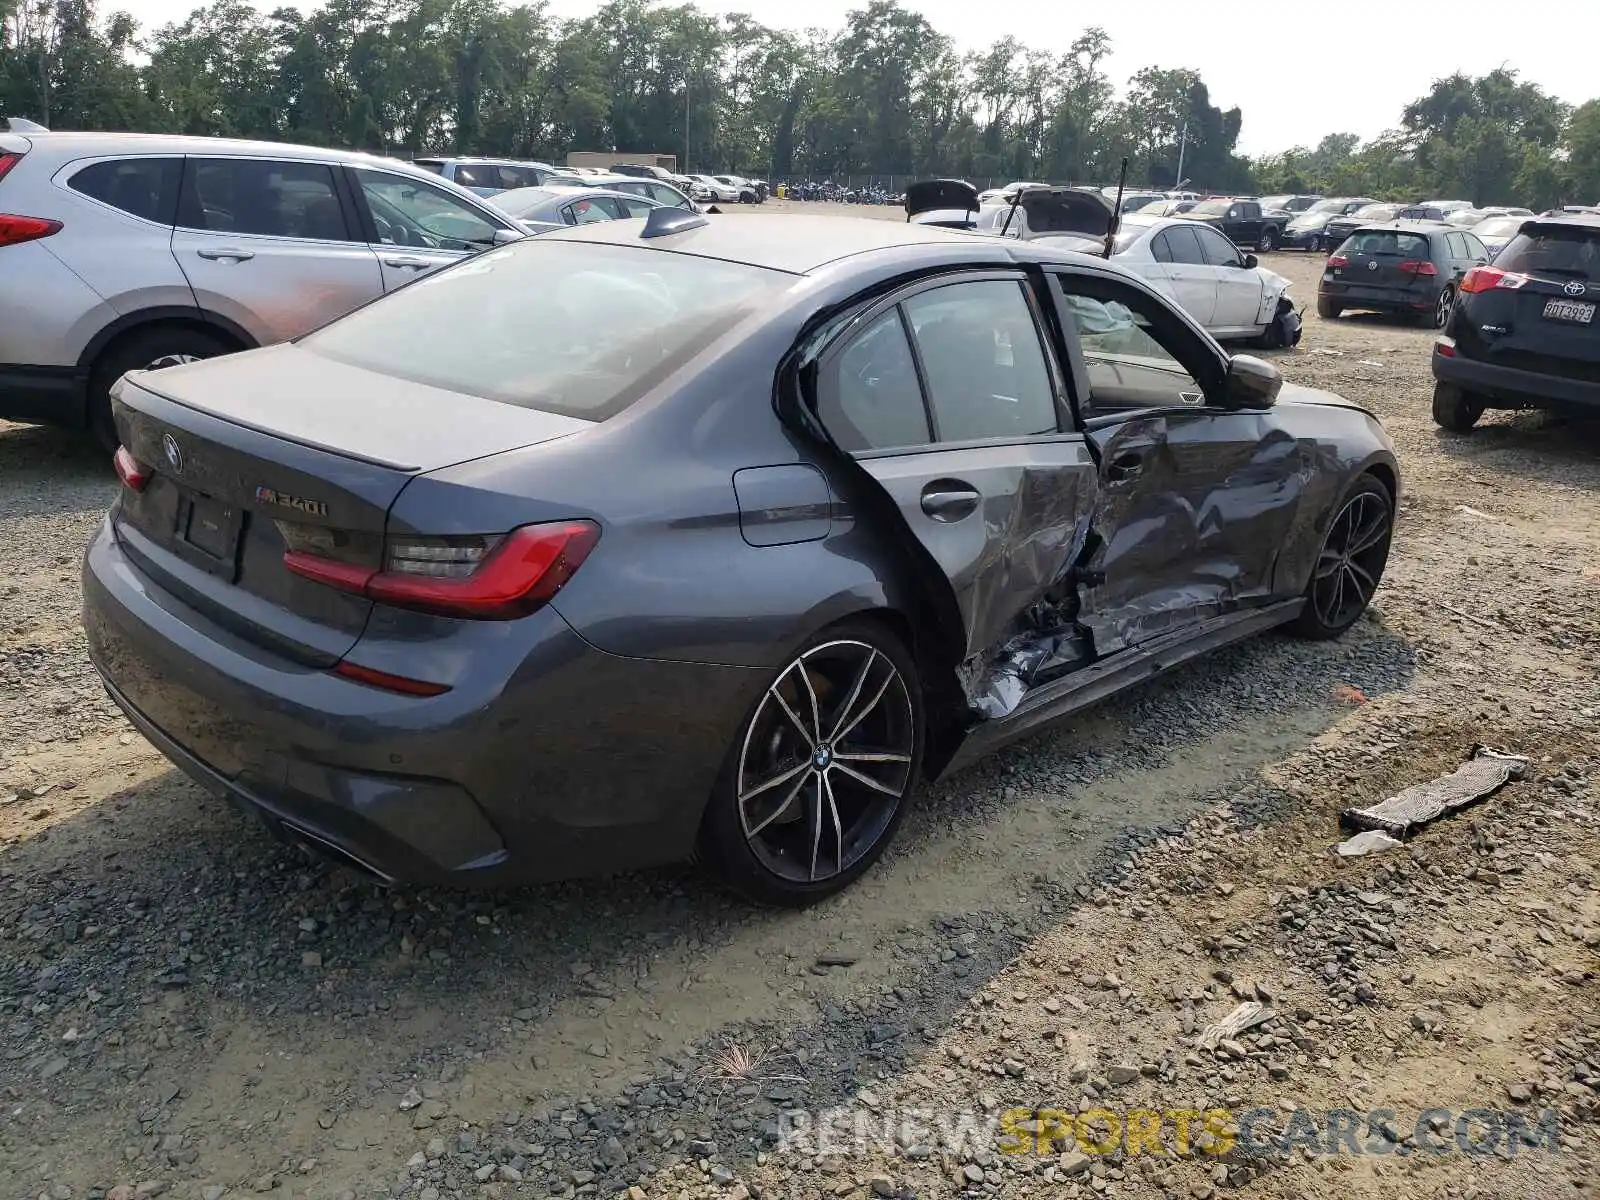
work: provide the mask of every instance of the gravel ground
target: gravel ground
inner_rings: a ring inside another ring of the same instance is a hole
[[[1600,429],[1533,416],[1492,417],[1470,438],[1438,433],[1428,419],[1427,333],[1375,319],[1308,315],[1304,345],[1278,357],[1288,376],[1372,406],[1400,446],[1408,493],[1388,577],[1369,618],[1341,643],[1318,647],[1271,636],[1194,665],[971,770],[926,797],[885,863],[848,894],[800,915],[750,911],[681,870],[484,896],[379,891],[286,849],[173,772],[107,705],[86,662],[78,619],[77,558],[115,486],[102,458],[67,435],[0,424],[0,533],[9,552],[0,655],[0,1193],[29,1197],[416,1196],[794,1197],[941,1196],[1527,1196],[1593,1196],[1600,1173],[1600,886],[1595,814],[1600,768]],[[1017,1106],[1076,1112],[1266,1107],[1280,1130],[1300,1111],[1394,1109],[1369,1132],[1390,1154],[1224,1153],[1085,1155],[1060,1143],[1023,1155],[952,1132],[961,1113],[984,1125]],[[1450,771],[1480,742],[1531,756],[1531,776],[1383,856],[1335,858],[1338,810]],[[1554,1111],[1563,1127],[1561,1152],[1412,1154],[1417,1113],[1430,1108]],[[859,1112],[885,1137],[831,1144],[784,1112]],[[1205,1049],[1200,1032],[1248,998],[1268,1002],[1267,1022]],[[1311,300],[1317,262],[1283,253],[1270,259]]]

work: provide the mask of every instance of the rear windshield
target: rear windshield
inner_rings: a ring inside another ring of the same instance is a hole
[[[794,280],[793,276],[752,266],[638,247],[530,239],[485,253],[409,285],[300,340],[302,348],[366,370],[513,405],[590,420],[604,420],[622,410]]]
[[[1196,215],[1206,216],[1217,215],[1225,215],[1228,211],[1232,202],[1227,200],[1212,200],[1199,203],[1190,211]]]
[[[1521,217],[1496,217],[1479,222],[1471,227],[1471,232],[1480,237],[1486,236],[1500,237],[1515,233],[1525,219]]]
[[[1357,232],[1348,239],[1340,249],[1345,253],[1361,253],[1376,256],[1410,259],[1430,259],[1430,246],[1427,238],[1417,234],[1392,231],[1373,230]]]
[[[516,189],[510,192],[502,193],[492,198],[492,203],[510,216],[519,217],[561,194],[556,191],[543,188],[528,187]]]
[[[1546,227],[1517,234],[1495,259],[1495,265],[1509,271],[1551,275],[1589,280],[1600,278],[1600,228]]]

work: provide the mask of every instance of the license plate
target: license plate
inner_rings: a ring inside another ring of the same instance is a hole
[[[194,561],[215,573],[231,577],[235,570],[242,519],[241,510],[208,497],[196,495],[181,499],[178,510],[177,537],[184,547],[199,553],[188,555]]]
[[[1544,304],[1543,317],[1550,320],[1584,324],[1592,323],[1596,309],[1596,303],[1559,299],[1550,299]]]

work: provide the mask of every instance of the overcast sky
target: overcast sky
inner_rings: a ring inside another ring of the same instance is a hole
[[[1216,6],[1196,0],[1119,0],[1103,5],[1024,0],[999,5],[975,0],[903,0],[964,49],[980,48],[1009,33],[1035,48],[1063,51],[1087,24],[1100,24],[1109,33],[1114,51],[1107,67],[1119,84],[1145,65],[1199,70],[1219,108],[1239,106],[1245,115],[1239,149],[1253,155],[1315,142],[1329,132],[1350,131],[1367,138],[1395,125],[1404,104],[1425,92],[1432,80],[1459,69],[1478,75],[1505,63],[1568,102],[1579,103],[1600,94],[1593,67],[1595,46],[1600,43],[1600,5],[1593,0],[1562,8],[1559,21],[1519,22],[1503,0],[1451,0],[1442,6],[1390,12],[1379,6],[1240,0]],[[706,11],[743,11],[771,27],[840,26],[848,10],[865,6],[861,0],[700,0]],[[184,17],[196,5],[190,0],[101,0],[102,12],[127,7],[147,28]],[[586,15],[598,6],[593,0],[552,0],[551,11],[565,17]],[[283,0],[255,0],[268,10]]]

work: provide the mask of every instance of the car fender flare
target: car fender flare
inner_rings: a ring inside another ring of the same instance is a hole
[[[222,334],[239,343],[241,349],[256,348],[258,341],[236,323],[224,317],[195,308],[174,305],[151,307],[122,315],[102,328],[89,342],[80,356],[77,366],[79,377],[87,378],[101,354],[116,339],[141,327],[171,322],[212,327]]]

